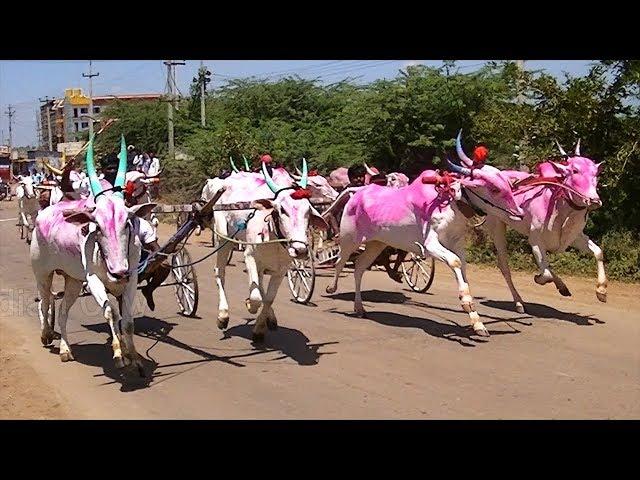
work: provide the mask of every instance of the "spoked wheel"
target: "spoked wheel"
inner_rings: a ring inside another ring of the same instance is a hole
[[[309,257],[304,260],[294,259],[290,268],[287,273],[289,288],[294,298],[297,303],[306,304],[311,300],[315,285],[315,271],[312,252],[309,252]]]
[[[435,260],[431,257],[423,258],[412,253],[409,259],[402,263],[402,269],[404,278],[406,282],[412,290],[418,293],[424,293],[429,289],[434,279],[435,273]]]
[[[183,315],[188,316],[195,316],[198,305],[198,286],[196,273],[194,267],[190,264],[192,263],[191,256],[185,248],[181,248],[178,252],[174,253],[171,260],[172,266],[172,273],[175,280],[175,294]]]

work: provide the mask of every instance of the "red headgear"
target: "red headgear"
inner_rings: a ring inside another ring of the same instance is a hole
[[[264,154],[266,155],[262,155],[261,160],[262,163],[267,163],[267,164],[272,162],[272,157],[268,154]]]
[[[481,164],[485,162],[488,156],[489,152],[489,151],[486,147],[482,146],[479,146],[474,149],[473,156],[474,163],[476,163]]]

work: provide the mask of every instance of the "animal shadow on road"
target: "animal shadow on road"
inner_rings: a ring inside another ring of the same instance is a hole
[[[255,350],[262,351],[280,352],[283,354],[271,360],[272,361],[281,360],[286,358],[290,358],[297,362],[299,365],[310,366],[318,364],[319,360],[322,355],[334,354],[338,352],[319,352],[320,348],[327,345],[339,344],[335,341],[311,344],[308,337],[298,330],[280,326],[274,331],[267,331],[264,342],[260,343],[256,343],[252,341],[252,319],[247,319],[246,323],[232,327],[224,331],[223,340],[233,337],[239,337],[251,340]]]
[[[458,343],[465,347],[474,347],[478,344],[487,343],[487,339],[478,336],[469,325],[461,325],[452,321],[448,323],[441,323],[427,318],[410,316],[394,312],[368,311],[365,319],[387,326],[405,328],[413,328],[422,330],[429,335]],[[384,292],[376,290],[362,291],[363,301],[374,303],[404,304],[416,307],[437,309],[465,315],[461,310],[457,310],[429,305],[415,301],[401,292]],[[329,298],[353,302],[355,297],[354,291],[325,296]],[[494,321],[482,321],[487,326],[497,323],[514,321],[514,319],[506,319],[482,315],[482,319],[493,317]],[[512,327],[512,331],[490,331],[491,335],[500,335],[521,333]],[[359,318],[353,313],[340,312],[332,307],[328,312],[339,313],[351,318]]]
[[[590,326],[596,324],[604,324],[605,322],[589,315],[583,315],[576,313],[569,313],[558,310],[551,306],[534,303],[525,302],[526,313],[532,317],[547,319],[554,319],[571,322],[577,325]],[[514,311],[513,302],[507,301],[499,301],[487,300],[480,303],[486,306],[497,309],[510,311]]]
[[[153,347],[159,343],[170,345],[195,354],[205,359],[192,362],[184,362],[184,364],[206,361],[220,361],[237,366],[244,366],[225,357],[220,357],[190,346],[168,335],[176,325],[154,317],[143,316],[135,319],[135,335],[157,341],[144,352],[138,344],[137,348],[142,358],[145,376],[141,378],[136,370],[128,368],[123,371],[116,367],[112,357],[111,339],[111,331],[109,326],[105,323],[82,325],[89,330],[98,333],[105,333],[109,336],[104,345],[94,344],[82,344],[72,346],[75,360],[84,364],[101,367],[105,376],[114,381],[106,384],[115,383],[121,383],[121,392],[128,392],[146,388],[158,377],[166,375],[154,372],[161,365],[149,354]],[[182,364],[173,364],[162,367],[174,366]]]

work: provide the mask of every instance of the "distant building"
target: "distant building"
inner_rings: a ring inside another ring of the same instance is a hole
[[[11,163],[10,150],[8,146],[4,145],[0,145],[0,177],[4,182],[9,182],[11,175]]]
[[[51,130],[52,149],[57,150],[58,143],[69,143],[78,141],[84,133],[89,130],[89,114],[94,118],[94,125],[104,119],[100,117],[105,107],[116,100],[129,101],[153,101],[161,98],[162,94],[132,94],[97,96],[93,96],[93,112],[89,113],[89,97],[84,94],[81,88],[70,88],[65,90],[65,97],[58,99],[53,99],[41,106],[41,130],[42,146],[48,148],[49,134],[49,126]]]

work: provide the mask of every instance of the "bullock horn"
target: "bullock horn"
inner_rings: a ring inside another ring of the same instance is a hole
[[[559,143],[557,139],[555,139],[555,142],[562,156],[567,156],[567,154]]]
[[[251,171],[250,166],[247,159],[243,153],[242,155],[244,162],[245,166],[245,170],[248,172],[250,172]]]
[[[86,165],[87,171],[90,181],[90,186],[92,193],[94,197],[102,191],[102,187],[98,178],[94,161],[93,140],[93,136],[91,136],[87,150],[86,159]]]
[[[277,184],[275,183],[270,175],[267,170],[265,162],[261,162],[261,165],[262,173],[264,177],[267,184],[274,194],[278,192],[279,188]]]
[[[575,154],[576,156],[580,156],[580,140],[579,138],[575,148]]]
[[[63,170],[62,169],[58,169],[52,166],[47,162],[45,161],[44,163],[46,168],[54,174],[59,176],[63,174]]]
[[[300,179],[299,184],[302,188],[306,188],[308,183],[308,167],[306,159],[303,156],[302,163],[302,178]]]
[[[461,138],[462,130],[461,128],[456,139],[456,151],[458,156],[467,167],[469,167],[473,166],[473,161],[467,156],[463,150],[461,142]]]
[[[119,155],[119,162],[118,169],[114,184],[114,187],[124,187],[125,183],[126,176],[127,162],[127,148],[125,140],[124,135],[121,135],[121,147]],[[115,192],[122,198],[124,198],[122,192]]]
[[[238,173],[240,172],[238,168],[236,166],[233,160],[232,156],[229,157],[231,166],[234,172]]]
[[[299,166],[295,165],[295,169],[298,176],[301,176],[302,174],[302,173],[298,167]]]
[[[467,176],[471,176],[471,170],[468,168],[460,166],[455,164],[447,157],[447,164],[449,169],[456,173],[462,174]]]
[[[365,163],[367,162],[363,162],[364,166],[366,170],[369,175],[373,176],[378,175]]]

